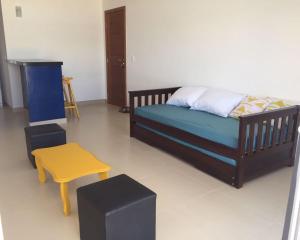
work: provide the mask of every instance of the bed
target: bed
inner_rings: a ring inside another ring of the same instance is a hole
[[[241,188],[245,182],[280,168],[288,166],[293,166],[294,162],[296,142],[300,117],[300,110],[299,106],[295,106],[267,112],[240,117],[239,119],[229,118],[224,118],[204,112],[191,110],[187,108],[168,105],[165,104],[171,95],[180,88],[171,88],[137,91],[130,91],[130,136],[162,149],[181,158],[186,160],[203,171],[237,188]]]

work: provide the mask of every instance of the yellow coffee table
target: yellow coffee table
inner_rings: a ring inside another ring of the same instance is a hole
[[[93,174],[99,174],[100,179],[103,180],[108,178],[108,173],[111,169],[110,166],[96,159],[96,157],[84,149],[78,144],[74,143],[69,143],[61,146],[39,149],[32,152],[35,157],[35,159],[38,171],[39,180],[42,184],[46,181],[46,177],[45,170],[47,170],[52,176],[55,182],[60,183],[60,190],[61,198],[63,203],[64,213],[66,216],[70,214],[70,203],[68,193],[68,182],[76,179],[81,177]]]

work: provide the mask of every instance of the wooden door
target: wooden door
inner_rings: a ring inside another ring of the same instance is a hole
[[[105,12],[106,45],[107,84],[107,95],[108,103],[122,107],[126,105],[126,38],[125,7],[109,10]]]

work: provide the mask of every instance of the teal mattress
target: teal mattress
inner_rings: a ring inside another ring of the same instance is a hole
[[[239,128],[239,120],[232,118],[225,118],[204,112],[191,110],[187,108],[173,106],[171,105],[154,105],[141,107],[135,109],[135,114],[142,117],[170,126],[177,128],[195,135],[232,148],[238,148]],[[139,126],[184,145],[208,155],[233,166],[236,166],[236,161],[218,154],[211,152],[165,134],[149,127],[139,124]]]

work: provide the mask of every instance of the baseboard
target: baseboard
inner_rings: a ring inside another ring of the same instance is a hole
[[[17,113],[18,112],[22,112],[26,111],[26,108],[21,107],[15,108],[8,107],[10,108],[12,112]]]
[[[36,122],[31,122],[30,121],[29,126],[35,126],[40,125],[51,124],[55,123],[60,124],[65,124],[67,123],[67,119],[65,118],[60,118],[62,119],[57,119],[44,121]]]
[[[107,103],[107,100],[105,99],[99,99],[95,100],[91,100],[83,101],[78,101],[77,104],[79,106],[89,105],[96,104],[101,104],[99,103],[103,104]],[[23,108],[25,107],[13,107],[9,105],[8,105],[3,104],[2,106],[0,102],[0,107],[6,107],[10,108],[13,112],[19,112],[27,109]]]
[[[77,102],[77,103],[78,106],[82,106],[96,104],[103,104],[107,103],[107,100],[105,99],[98,99],[96,100],[81,101]]]

